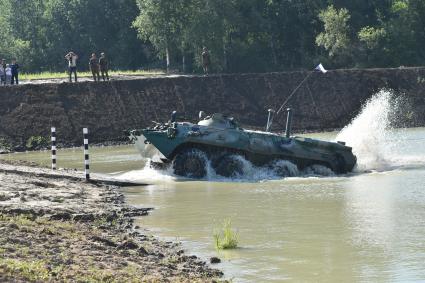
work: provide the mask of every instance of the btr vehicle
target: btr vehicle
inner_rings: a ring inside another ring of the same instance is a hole
[[[134,140],[137,148],[141,150],[145,148],[145,144],[151,144],[162,153],[161,164],[171,164],[175,174],[192,178],[202,178],[206,176],[209,166],[213,168],[217,174],[227,177],[233,177],[243,173],[244,159],[249,161],[256,166],[267,166],[283,177],[291,175],[288,164],[295,164],[300,171],[310,166],[319,165],[325,166],[338,174],[350,172],[356,164],[356,158],[352,152],[352,148],[347,146],[342,142],[330,142],[290,135],[291,121],[291,112],[288,108],[288,114],[286,130],[284,135],[270,132],[268,123],[266,132],[250,130],[240,127],[234,119],[218,113],[206,117],[202,110],[199,115],[200,119],[198,123],[182,122],[177,122],[175,110],[167,123],[156,123],[155,126],[139,130],[130,130],[130,138]]]

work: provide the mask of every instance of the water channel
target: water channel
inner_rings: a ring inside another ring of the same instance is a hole
[[[330,140],[337,139],[350,140],[360,162],[355,172],[341,176],[318,176],[312,175],[281,179],[260,168],[247,168],[244,176],[234,180],[211,176],[205,180],[197,181],[178,178],[168,171],[158,171],[145,167],[145,161],[132,146],[93,148],[91,154],[93,171],[110,174],[117,178],[145,181],[149,186],[124,189],[128,203],[156,208],[150,216],[137,219],[137,224],[154,234],[163,238],[180,241],[189,253],[198,255],[207,260],[212,256],[219,256],[223,261],[216,266],[224,271],[226,278],[233,278],[233,282],[280,282],[286,280],[300,282],[417,282],[425,280],[425,128],[388,130],[378,113],[363,111],[363,117],[367,122],[357,120],[340,133],[317,133],[309,136]],[[224,219],[230,219],[239,236],[239,249],[216,252],[213,241],[213,233]],[[59,150],[58,157],[58,167],[82,168],[82,149]],[[31,160],[48,166],[51,153],[47,151],[4,155],[0,158]]]

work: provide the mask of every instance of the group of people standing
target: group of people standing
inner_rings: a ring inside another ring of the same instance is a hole
[[[7,64],[5,59],[2,59],[0,65],[0,85],[10,85],[19,84],[18,73],[19,75],[19,66],[16,61],[16,59],[13,59],[11,64]]]
[[[94,81],[100,81],[100,74],[101,74],[103,81],[109,80],[109,76],[108,72],[109,68],[109,64],[104,52],[103,51],[98,59],[95,53],[92,53],[89,62],[89,68],[92,73]],[[77,82],[77,63],[78,55],[71,51],[65,55],[65,59],[68,60],[69,82],[72,82],[72,74],[74,74],[74,81]]]
[[[98,60],[97,57],[95,53],[92,53],[89,63],[90,69],[92,73],[95,82],[97,77],[97,81],[100,81],[100,77],[99,70],[101,74],[103,81],[108,80],[109,80],[108,69],[108,61],[105,55],[106,54],[102,52]]]

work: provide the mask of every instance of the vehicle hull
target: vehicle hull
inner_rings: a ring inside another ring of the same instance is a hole
[[[132,133],[133,138],[137,143],[142,141],[150,143],[158,149],[165,157],[164,161],[171,161],[178,153],[191,148],[195,148],[201,150],[207,154],[210,159],[225,154],[239,154],[256,165],[265,165],[277,160],[287,160],[293,162],[301,169],[314,164],[320,164],[328,167],[337,173],[346,173],[351,171],[356,163],[356,158],[353,154],[351,148],[339,143],[322,141],[314,139],[299,137],[286,137],[271,133],[247,130],[237,127],[215,127],[199,125],[185,122],[183,123],[174,123],[166,127],[158,129],[146,129]]]

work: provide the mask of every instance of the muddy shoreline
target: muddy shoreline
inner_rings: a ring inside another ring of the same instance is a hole
[[[223,276],[221,271],[212,268],[195,256],[186,255],[179,243],[163,242],[152,236],[146,235],[142,229],[133,225],[134,217],[147,216],[151,208],[135,207],[127,205],[124,198],[118,187],[87,183],[81,178],[83,173],[70,170],[59,170],[54,174],[50,170],[19,162],[0,162],[0,282],[7,282],[165,282],[216,282]]]

